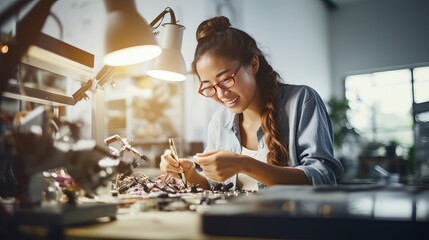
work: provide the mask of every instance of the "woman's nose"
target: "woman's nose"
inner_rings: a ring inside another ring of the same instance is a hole
[[[230,90],[228,89],[223,89],[218,86],[215,86],[216,90],[217,97],[220,98],[221,98],[226,95],[226,93]]]

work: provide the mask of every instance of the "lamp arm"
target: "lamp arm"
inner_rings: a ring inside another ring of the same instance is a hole
[[[100,70],[95,77],[95,79],[91,79],[89,80],[80,87],[72,96],[76,104],[79,100],[86,99],[88,98],[86,91],[90,90],[95,82],[97,86],[102,87],[118,72],[121,67],[110,66],[108,65],[104,65]]]
[[[173,10],[169,7],[168,7],[166,8],[165,8],[163,12],[162,12],[153,20],[152,21],[149,25],[152,27],[159,21],[168,13],[170,13],[171,23],[175,24],[177,23],[175,15]]]
[[[93,81],[92,79],[90,80],[89,80],[78,89],[72,96],[75,102],[76,103],[81,100],[83,99],[87,99],[88,97],[85,92],[91,89]]]

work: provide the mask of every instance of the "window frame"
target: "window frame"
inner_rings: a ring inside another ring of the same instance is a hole
[[[429,101],[422,102],[418,103],[416,102],[415,83],[415,74],[414,70],[418,68],[429,67],[429,63],[422,63],[424,64],[419,64],[407,66],[392,67],[388,68],[378,69],[373,69],[365,71],[349,73],[345,75],[343,79],[344,99],[348,100],[346,96],[347,95],[346,82],[347,78],[351,76],[380,73],[383,72],[401,70],[409,70],[411,75],[410,78],[411,95],[412,99],[411,104],[412,111],[411,112],[413,123],[410,130],[412,131],[414,143],[415,145],[416,137],[416,131],[414,130],[417,124],[420,122],[417,117],[419,114],[429,112]],[[384,131],[387,129],[378,128],[376,125],[374,130],[374,128],[367,130],[373,135],[378,131]],[[374,114],[370,116],[374,119]]]

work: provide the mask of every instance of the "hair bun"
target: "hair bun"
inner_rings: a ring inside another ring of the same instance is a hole
[[[203,21],[198,27],[196,33],[196,37],[197,41],[201,41],[199,40],[217,32],[223,31],[228,28],[232,26],[228,18],[224,16],[219,16]]]

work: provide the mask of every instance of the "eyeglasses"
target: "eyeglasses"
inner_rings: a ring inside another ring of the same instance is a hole
[[[235,77],[241,68],[242,65],[240,63],[239,65],[231,76],[223,80],[212,86],[205,87],[204,88],[202,82],[201,84],[198,91],[200,94],[206,97],[211,97],[215,95],[217,91],[215,87],[217,86],[225,90],[230,88],[231,87],[235,84]]]

